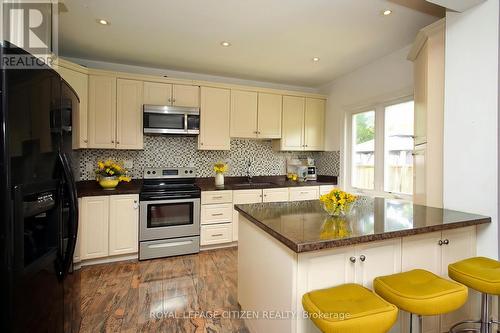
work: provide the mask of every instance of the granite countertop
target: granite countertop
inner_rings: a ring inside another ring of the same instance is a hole
[[[276,203],[267,203],[235,206],[236,210],[261,229],[297,253],[313,251],[368,242],[469,226],[492,222],[490,217],[450,210],[416,205],[408,201],[380,198],[360,197],[347,217],[329,218],[324,211],[319,200],[311,201]]]
[[[200,178],[196,178],[196,185],[203,191],[228,190],[256,189],[285,187],[306,186],[331,185],[337,185],[337,177],[333,176],[318,176],[318,181],[297,182],[287,181],[285,176],[254,176],[251,185],[243,187],[235,187],[235,184],[247,183],[247,177],[226,177],[226,185],[222,188],[216,188],[215,185],[214,177]],[[77,191],[78,197],[127,194],[139,194],[142,186],[142,179],[134,179],[129,183],[121,182],[115,190],[103,190],[98,183],[94,180],[81,181],[77,182]]]
[[[247,177],[225,177],[225,182],[224,187],[216,187],[215,182],[213,177],[201,178],[197,178],[196,182],[198,186],[203,191],[232,190],[255,189],[291,187],[309,186],[330,185],[337,185],[337,176],[327,176],[317,175],[317,181],[305,181],[307,182],[290,181],[284,176],[256,176],[252,177],[252,182],[249,186],[241,187],[237,186],[237,184],[247,183]]]
[[[77,187],[77,196],[82,197],[108,195],[133,194],[139,194],[141,190],[142,186],[142,180],[136,179],[132,179],[129,183],[125,182],[121,182],[114,190],[105,190],[99,185],[97,181],[93,180],[84,181],[80,181],[76,183]]]

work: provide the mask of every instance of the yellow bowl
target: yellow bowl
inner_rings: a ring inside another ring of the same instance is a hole
[[[105,190],[114,190],[117,186],[119,182],[119,181],[118,177],[100,177],[99,179],[99,183],[101,187]]]

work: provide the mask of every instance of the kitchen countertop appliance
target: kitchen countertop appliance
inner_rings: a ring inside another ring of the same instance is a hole
[[[201,190],[195,185],[196,169],[189,167],[185,168],[145,168],[143,186],[140,195],[139,248],[139,260],[173,256],[199,252],[200,234],[200,206]]]
[[[297,174],[299,181],[317,181],[317,176],[316,167],[314,164],[314,159],[305,157],[300,157],[298,158],[291,158],[287,159],[287,173],[293,173]]]

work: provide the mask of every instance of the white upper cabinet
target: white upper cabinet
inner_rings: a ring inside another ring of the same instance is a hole
[[[244,138],[257,138],[258,131],[257,130],[257,106],[258,96],[257,92],[236,90],[231,90],[231,127],[230,129],[231,137]]]
[[[172,84],[152,82],[144,82],[144,104],[159,105],[171,105],[172,95]]]
[[[262,93],[258,92],[258,124],[257,129],[259,138],[276,139],[282,138],[281,137],[282,103],[282,95],[273,94],[269,93]]]
[[[304,137],[304,150],[311,151],[318,151],[324,149],[324,138],[325,116],[325,100],[321,99],[311,98],[306,98],[305,103]]]
[[[89,75],[89,112],[88,127],[89,141],[88,148],[115,148],[116,126],[116,78],[111,76],[95,75]]]
[[[74,89],[78,96],[80,104],[77,112],[73,112],[72,118],[74,135],[72,136],[73,142],[73,149],[86,148],[88,147],[88,74],[86,68],[73,64],[64,62],[58,66],[57,71],[68,84]]]
[[[143,82],[135,80],[117,79],[117,119],[116,142],[116,148],[121,149],[143,149],[143,126],[142,122],[143,88]]]
[[[304,128],[305,97],[286,96],[283,96],[282,132],[282,137],[278,144],[278,150],[290,150],[292,151],[303,150],[304,146],[303,140]]]
[[[144,104],[161,105],[168,105],[188,107],[200,107],[200,91],[199,86],[197,86],[151,82],[144,82]]]
[[[230,90],[228,89],[208,87],[201,87],[200,120],[200,133],[198,137],[198,149],[203,150],[230,150]]]
[[[172,89],[172,105],[178,106],[189,107],[200,107],[200,87],[198,86],[184,85],[174,84]]]

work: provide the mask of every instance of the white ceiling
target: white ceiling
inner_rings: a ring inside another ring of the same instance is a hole
[[[418,30],[438,19],[387,0],[63,0],[67,11],[62,11],[60,16],[59,31],[61,38],[59,46],[60,54],[64,56],[233,77],[311,87],[320,86],[342,75],[411,43]],[[112,22],[108,27],[96,23],[97,18],[103,18]],[[233,45],[226,49],[219,44],[224,40],[230,41]],[[388,7],[394,13],[385,17],[380,12]],[[316,56],[321,59],[317,64],[311,60]]]

